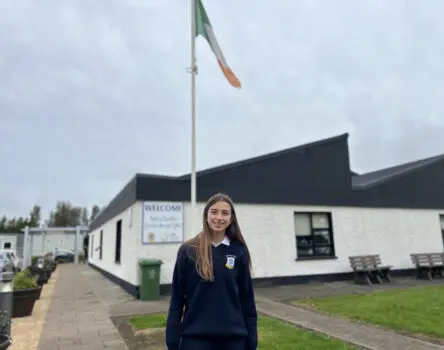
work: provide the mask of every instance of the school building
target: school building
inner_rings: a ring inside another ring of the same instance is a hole
[[[411,253],[442,251],[444,235],[444,155],[437,156],[364,174],[357,174],[351,170],[349,158],[348,133],[269,154],[197,172],[197,189],[198,213],[194,214],[198,222],[202,223],[202,211],[207,199],[216,192],[225,192],[233,198],[241,228],[251,251],[255,282],[295,283],[313,280],[337,280],[352,276],[348,256],[366,254],[380,254],[383,263],[393,265],[394,273],[406,274],[413,268],[410,258]],[[190,214],[190,175],[175,177],[137,174],[97,217],[90,227],[90,264],[130,293],[137,296],[140,279],[138,261],[142,258],[157,258],[163,261],[161,268],[161,284],[164,291],[169,289],[178,246],[198,232],[191,232]]]

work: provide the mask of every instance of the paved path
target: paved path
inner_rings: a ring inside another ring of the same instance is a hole
[[[256,301],[258,311],[268,315],[294,324],[305,328],[324,333],[331,336],[357,345],[368,349],[377,350],[395,349],[410,350],[421,350],[444,349],[444,347],[401,335],[378,328],[359,324],[342,319],[320,314],[293,306],[288,305],[267,299],[258,296]]]
[[[64,265],[58,265],[59,273],[41,336],[38,350],[101,350],[105,349],[124,350],[128,349],[109,317],[109,307],[105,302],[102,294],[96,293],[100,288],[106,292],[108,284],[101,288],[100,284],[101,276],[86,266]],[[129,296],[117,289],[116,298],[124,296],[130,300]],[[108,300],[115,300],[112,292]]]

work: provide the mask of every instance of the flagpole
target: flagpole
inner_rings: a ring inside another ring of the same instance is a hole
[[[196,101],[196,77],[197,71],[195,46],[196,30],[196,0],[190,0],[191,4],[191,227],[193,236],[197,233],[196,218],[197,209],[196,208],[196,194],[197,190],[196,177]]]

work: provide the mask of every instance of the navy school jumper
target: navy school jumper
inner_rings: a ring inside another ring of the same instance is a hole
[[[212,246],[214,281],[204,281],[196,270],[196,262],[194,248],[184,245],[179,248],[173,274],[171,298],[166,329],[166,343],[169,350],[175,350],[179,349],[181,338],[203,338],[217,342],[233,338],[245,339],[245,346],[243,350],[257,350],[257,314],[247,252],[247,247],[232,239],[229,246],[221,244],[216,247]]]

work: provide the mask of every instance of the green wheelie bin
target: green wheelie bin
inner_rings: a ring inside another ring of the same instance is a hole
[[[160,296],[160,268],[163,261],[156,259],[142,259],[138,262],[141,269],[141,281],[139,289],[140,300],[146,301],[159,300]]]

